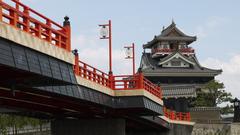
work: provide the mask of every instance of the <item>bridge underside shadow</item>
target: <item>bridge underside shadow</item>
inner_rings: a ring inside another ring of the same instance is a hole
[[[5,39],[0,38],[0,72],[1,76],[0,81],[2,85],[24,85],[28,87],[41,86],[55,85],[59,85],[76,84],[76,80],[73,72],[72,65],[41,53],[32,50]]]

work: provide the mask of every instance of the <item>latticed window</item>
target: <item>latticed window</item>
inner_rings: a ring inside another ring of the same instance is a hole
[[[183,49],[187,48],[187,45],[181,44],[183,45],[179,45],[179,49]]]
[[[164,49],[169,49],[169,45],[166,44],[164,45],[163,46]]]
[[[181,66],[181,61],[171,61],[171,66]]]

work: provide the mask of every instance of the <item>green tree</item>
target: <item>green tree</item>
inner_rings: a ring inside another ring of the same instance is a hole
[[[5,135],[7,134],[7,129],[8,125],[7,127],[8,123],[8,120],[5,115],[1,115],[0,113],[0,134]]]
[[[0,115],[0,134],[2,135],[6,135],[8,130],[11,129],[12,129],[12,133],[14,134],[18,134],[18,131],[26,126],[32,126],[32,128],[39,126],[40,126],[41,129],[42,125],[47,123],[49,121],[43,120],[32,118],[26,117],[13,115],[1,114]]]
[[[234,112],[234,108],[233,105],[230,105],[230,107],[227,103],[227,106],[221,108],[221,112],[222,114],[226,114],[233,113]]]
[[[215,107],[223,103],[230,102],[232,100],[232,96],[231,93],[226,92],[224,84],[219,82],[220,81],[213,80],[209,82],[204,86],[202,91],[198,92],[196,100],[195,99],[192,103],[193,106],[200,107]],[[221,112],[229,112],[225,109],[230,109],[229,105],[228,107],[223,107],[225,110]]]

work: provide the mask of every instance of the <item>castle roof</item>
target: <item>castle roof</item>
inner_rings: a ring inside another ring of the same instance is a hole
[[[169,76],[180,77],[202,77],[204,76],[209,77],[213,77],[222,73],[222,69],[218,70],[212,69],[201,66],[197,59],[195,55],[190,56],[188,57],[184,56],[180,53],[178,52],[176,52],[166,57],[159,60],[160,59],[154,59],[152,58],[150,53],[143,53],[140,66],[141,67],[144,74],[144,76],[164,76],[171,77]],[[171,59],[176,56],[176,54],[178,55],[191,65],[191,67],[161,67],[160,64],[165,62]]]
[[[144,50],[146,48],[150,48],[155,44],[162,41],[184,41],[188,44],[192,43],[192,42],[196,41],[197,37],[195,36],[191,36],[187,35],[184,33],[178,28],[177,28],[175,23],[173,21],[171,25],[170,25],[165,29],[163,29],[160,35],[154,37],[154,39],[146,44],[143,45]]]

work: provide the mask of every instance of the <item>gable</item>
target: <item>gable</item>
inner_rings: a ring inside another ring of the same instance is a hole
[[[189,67],[192,65],[183,60],[179,58],[180,59],[172,59],[172,60],[167,62],[163,64],[162,63],[162,67]]]
[[[189,60],[180,54],[178,53],[177,53],[172,56],[164,60],[159,62],[158,65],[164,67],[190,67],[191,65],[195,65],[195,63]]]
[[[175,37],[182,36],[181,33],[180,33],[175,29],[173,29],[166,35],[170,37]]]

